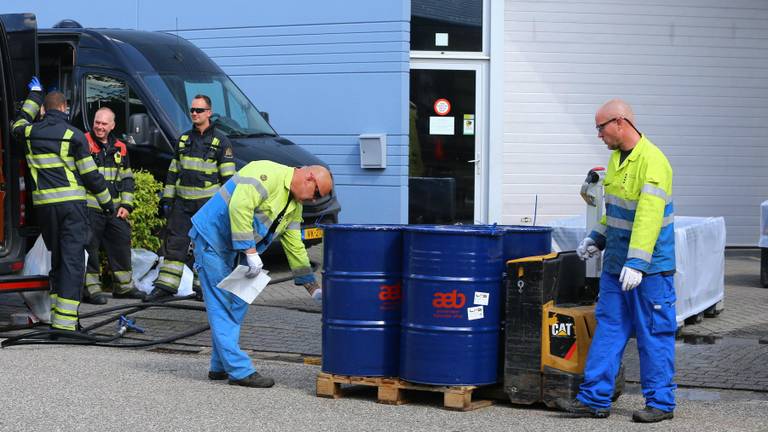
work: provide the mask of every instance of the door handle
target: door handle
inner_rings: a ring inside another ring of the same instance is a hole
[[[471,163],[476,163],[480,161],[479,159],[472,159],[474,160],[469,160],[466,162]]]

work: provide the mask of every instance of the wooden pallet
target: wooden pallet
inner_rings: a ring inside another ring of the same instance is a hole
[[[477,386],[443,386],[416,384],[392,377],[372,377],[337,375],[322,373],[318,374],[316,385],[316,396],[336,399],[342,397],[342,385],[359,385],[377,387],[378,393],[378,403],[400,405],[408,403],[403,391],[425,391],[443,393],[444,407],[448,409],[462,411],[470,411],[492,405],[494,401],[488,400],[472,400],[473,392],[481,388]]]

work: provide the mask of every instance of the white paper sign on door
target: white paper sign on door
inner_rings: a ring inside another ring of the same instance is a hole
[[[454,116],[430,116],[429,127],[429,135],[454,135]]]

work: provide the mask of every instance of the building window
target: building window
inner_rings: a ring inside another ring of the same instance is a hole
[[[482,52],[482,36],[483,0],[411,0],[411,51],[457,51]]]

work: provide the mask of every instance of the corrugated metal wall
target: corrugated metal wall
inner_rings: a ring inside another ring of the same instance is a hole
[[[610,153],[596,136],[593,113],[607,99],[620,96],[634,105],[638,127],[667,154],[674,169],[674,196],[677,215],[726,217],[729,245],[755,245],[759,234],[759,204],[768,197],[768,14],[768,2],[760,0],[682,0],[642,2],[619,0],[571,1],[505,1],[504,134],[503,222],[517,223],[534,213],[534,199],[538,195],[538,223],[584,212],[584,205],[577,192],[589,167],[606,164]]]
[[[359,223],[398,223],[408,220],[404,197],[407,193],[408,133],[406,112],[408,83],[408,22],[391,20],[381,21],[285,26],[276,25],[227,29],[182,31],[180,35],[199,46],[230,75],[261,109],[269,112],[271,122],[281,134],[299,144],[331,165],[343,209],[341,221]],[[358,136],[364,133],[387,133],[387,168],[383,170],[365,170],[360,168]]]
[[[36,13],[40,27],[49,27],[63,18],[75,19],[86,27],[113,27],[176,32],[200,47],[222,67],[260,109],[269,112],[271,122],[278,132],[315,154],[330,165],[335,177],[337,193],[342,206],[341,221],[357,223],[407,223],[409,44],[410,3],[406,0],[391,2],[364,0],[353,2],[339,0],[266,3],[241,0],[226,0],[203,3],[175,0],[156,2],[141,0],[91,2],[84,0],[55,3],[39,0],[4,0],[0,6],[0,13],[27,11]],[[358,136],[365,133],[387,133],[387,169],[360,169]]]

